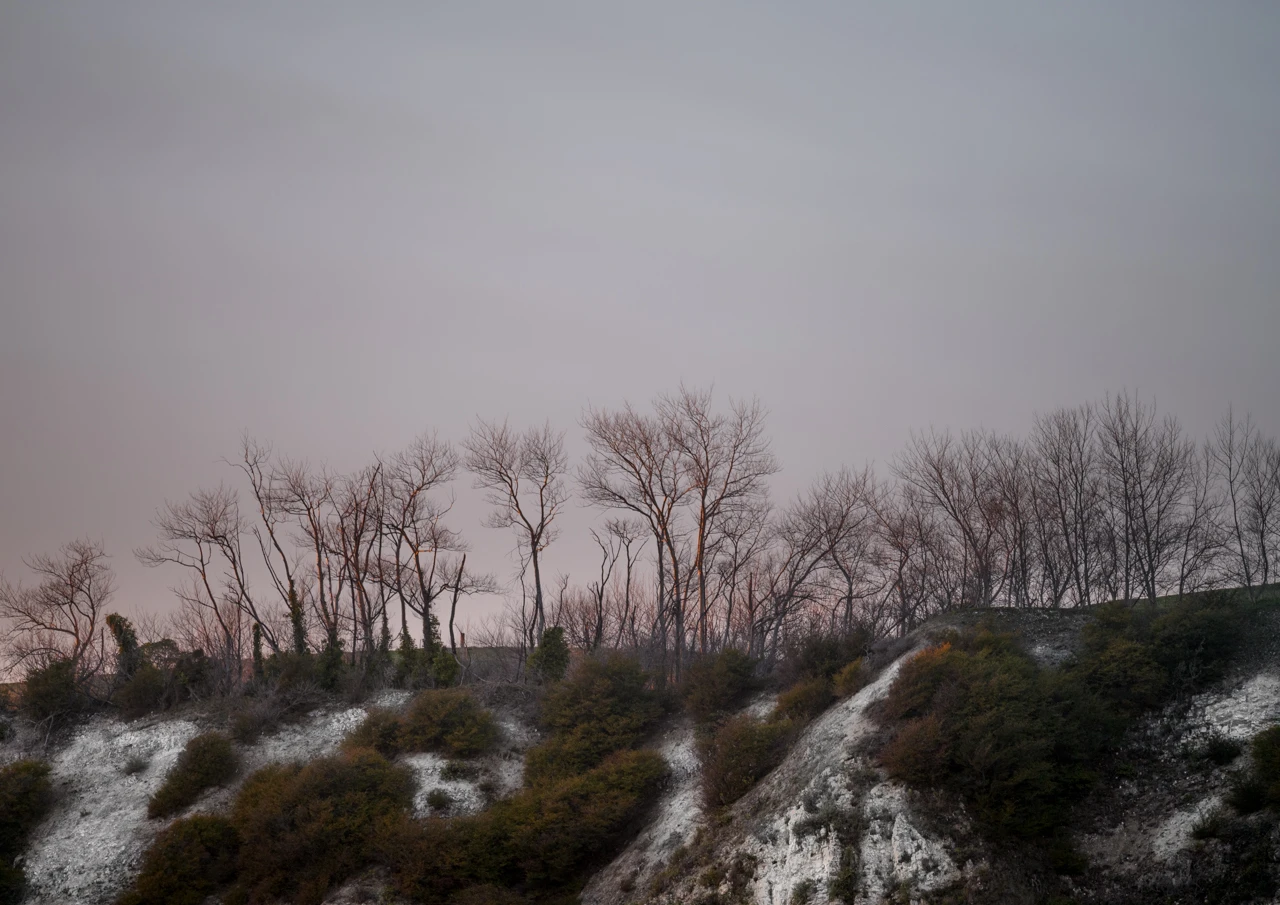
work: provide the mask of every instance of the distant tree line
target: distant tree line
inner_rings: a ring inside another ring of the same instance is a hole
[[[1176,418],[1127,393],[1038,416],[1028,437],[981,431],[915,433],[883,474],[866,467],[821,475],[798,497],[778,506],[769,497],[769,478],[779,471],[759,402],[717,404],[710,391],[682,388],[643,407],[589,408],[580,419],[589,454],[575,464],[564,451],[565,434],[548,424],[521,431],[504,422],[479,421],[458,447],[432,433],[351,473],[339,473],[281,456],[247,437],[233,465],[241,486],[222,485],[164,505],[156,518],[157,541],[136,556],[177,576],[178,611],[167,626],[140,625],[152,643],[167,634],[181,650],[200,650],[221,692],[247,681],[245,663],[274,657],[326,655],[371,678],[412,656],[459,658],[458,604],[470,595],[503,591],[495,577],[468,565],[466,538],[450,523],[453,483],[466,471],[492,506],[487,525],[514,532],[520,569],[503,613],[473,634],[472,644],[511,648],[520,664],[548,636],[583,651],[610,648],[634,650],[655,673],[677,680],[692,659],[732,647],[768,665],[796,638],[818,634],[877,638],[905,634],[936,613],[979,607],[1071,607],[1235,586],[1254,596],[1272,581],[1280,548],[1280,446],[1230,410],[1207,439],[1189,438]],[[101,544],[77,541],[26,562],[40,580],[33,586],[0,581],[0,608],[9,665],[26,670],[64,661],[84,681],[111,663],[104,631],[114,581]],[[559,534],[559,517],[575,497],[601,514],[590,534],[599,556],[594,572],[576,577],[548,572],[546,555]]]

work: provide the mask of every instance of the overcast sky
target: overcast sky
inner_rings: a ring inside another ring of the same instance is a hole
[[[1036,412],[1134,388],[1202,435],[1231,403],[1280,434],[1280,4],[1268,2],[860,3],[361,3],[0,0],[0,570],[23,578],[21,558],[80,535],[104,541],[119,573],[121,609],[164,609],[177,576],[141,569],[131,551],[155,538],[150,521],[165,499],[236,477],[223,463],[245,430],[291,455],[350,469],[432,427],[457,440],[476,415],[566,427],[576,455],[582,406],[642,402],[682,381],[764,401],[784,471],[773,486],[783,500],[823,468],[889,459],[914,428],[980,426],[1023,433]],[[511,538],[480,525],[484,506],[461,478],[457,519],[482,567],[509,577]],[[585,512],[573,512],[545,567],[586,577]]]

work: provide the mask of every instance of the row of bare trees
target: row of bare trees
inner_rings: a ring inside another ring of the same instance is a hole
[[[549,626],[560,626],[578,648],[622,647],[641,651],[660,672],[677,678],[689,657],[734,645],[768,661],[791,637],[810,632],[904,634],[933,614],[970,606],[1065,607],[1239,585],[1255,595],[1271,582],[1280,548],[1280,448],[1249,421],[1229,412],[1206,442],[1197,443],[1155,405],[1123,394],[1037,417],[1029,437],[1015,438],[979,430],[914,434],[883,476],[868,468],[825,474],[783,507],[770,500],[769,481],[779,469],[758,402],[717,403],[709,391],[682,389],[656,398],[649,408],[588,409],[581,420],[588,453],[574,468],[560,432],[547,425],[520,432],[504,422],[478,421],[458,450],[432,433],[351,473],[337,473],[283,457],[247,438],[235,462],[246,490],[220,486],[165,505],[156,519],[158,542],[136,553],[145,564],[174,569],[180,610],[172,629],[181,645],[201,649],[222,667],[227,688],[238,682],[254,636],[272,652],[337,649],[358,669],[374,662],[394,643],[433,649],[444,643],[456,654],[459,599],[501,590],[493,575],[467,568],[467,541],[449,522],[453,482],[465,469],[492,506],[487,525],[514,533],[519,585],[502,617],[488,621],[474,641],[529,651]],[[34,589],[0,583],[0,615],[9,620],[10,656],[24,662],[70,656],[90,670],[102,665],[101,608],[112,587],[100,546],[80,542],[29,564],[44,578]],[[590,574],[577,579],[547,571],[546,556],[575,493],[602,516],[590,535],[599,556]]]

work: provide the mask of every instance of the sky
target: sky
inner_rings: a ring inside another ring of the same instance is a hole
[[[178,575],[142,569],[131,551],[155,540],[152,518],[165,501],[236,477],[225,464],[246,431],[293,457],[350,470],[432,428],[457,441],[477,416],[560,426],[578,457],[582,408],[641,403],[682,383],[763,401],[783,469],[772,488],[782,502],[824,469],[890,460],[914,429],[980,427],[1025,434],[1035,414],[1126,388],[1152,398],[1201,436],[1230,405],[1280,434],[1280,11],[1273,2],[873,3],[247,2],[0,0],[0,568],[11,581],[27,577],[21,559],[79,536],[103,541],[118,575],[120,610],[165,612]],[[484,501],[460,476],[454,517],[481,568],[510,578],[512,537],[483,526]],[[590,578],[589,511],[573,507],[545,568]]]

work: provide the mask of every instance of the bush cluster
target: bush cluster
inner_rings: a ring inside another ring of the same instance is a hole
[[[38,722],[46,721],[59,722],[85,709],[88,703],[77,684],[75,664],[70,660],[56,660],[28,671],[19,698],[19,707],[28,718]]]
[[[1083,632],[1084,650],[1074,670],[1088,685],[1122,715],[1129,717],[1161,704],[1173,696],[1195,692],[1221,677],[1242,634],[1243,610],[1229,594],[1216,592],[1188,597],[1164,607],[1145,602],[1132,604],[1118,601],[1102,605]]]
[[[118,905],[201,905],[207,897],[234,879],[240,844],[239,834],[229,820],[223,817],[199,815],[178,820],[159,834],[146,853],[133,887],[117,899]]]
[[[1249,768],[1237,781],[1231,796],[1231,804],[1242,813],[1252,813],[1266,808],[1280,813],[1280,726],[1275,726],[1256,735],[1252,740],[1249,747],[1252,762]]]
[[[364,750],[313,761],[304,766],[273,764],[251,775],[237,796],[229,818],[199,815],[177,821],[159,835],[146,854],[141,871],[133,887],[118,900],[119,905],[196,905],[213,893],[226,891],[222,901],[252,905],[282,900],[317,905],[332,887],[373,863],[378,826],[404,816],[412,801],[413,781],[408,769],[391,764],[375,752]]]
[[[980,820],[997,834],[1043,838],[1064,823],[1070,805],[1081,796],[1093,780],[1092,767],[1118,727],[1087,689],[1070,677],[1044,671],[1016,647],[1011,636],[980,630],[952,634],[948,640],[924,651],[903,666],[882,707],[882,716],[900,728],[879,756],[892,778],[918,785],[942,784],[964,797]]]
[[[346,749],[369,748],[390,759],[404,752],[428,751],[461,758],[476,756],[490,749],[498,737],[498,729],[491,713],[479,705],[470,693],[459,689],[430,689],[417,694],[403,717],[386,710],[371,710],[364,721],[343,743]]]
[[[699,752],[702,765],[703,794],[708,806],[714,808],[727,806],[747,792],[784,757],[795,728],[788,719],[764,721],[749,715],[741,715],[727,719],[716,731],[699,738]]]
[[[46,814],[54,801],[49,775],[49,766],[41,761],[21,760],[0,769],[0,904],[7,905],[19,902],[23,895],[25,880],[22,870],[15,862],[24,850],[30,833]]]
[[[238,759],[228,738],[220,733],[211,732],[195,736],[187,744],[162,785],[148,802],[148,817],[156,818],[169,816],[191,806],[205,789],[224,784],[234,776],[238,767]]]
[[[650,688],[649,678],[635,659],[614,652],[601,657],[583,660],[566,679],[550,688],[542,704],[539,722],[548,733],[546,741],[530,750],[525,758],[525,781],[528,786],[540,785],[578,775],[600,764],[610,753],[635,746],[663,713],[660,697]]]
[[[414,784],[409,769],[392,764],[375,752],[364,750],[313,761],[305,765],[271,765],[250,776],[234,803],[231,819],[242,841],[237,867],[237,885],[247,893],[249,903],[266,902],[287,896],[304,905],[321,902],[329,889],[372,862],[376,827],[382,822],[406,813],[412,802]]]
[[[470,901],[506,901],[490,898],[494,889],[553,890],[571,886],[585,866],[612,848],[620,835],[647,806],[667,770],[660,756],[648,751],[621,751],[581,775],[521,791],[478,815],[450,820],[413,821],[405,818],[388,823],[379,834],[381,856],[390,866],[399,891],[414,900],[428,903]]]
[[[691,663],[685,673],[680,693],[688,710],[700,724],[713,722],[735,709],[749,693],[758,686],[754,678],[755,661],[736,648],[726,648],[718,653],[698,658]]]

